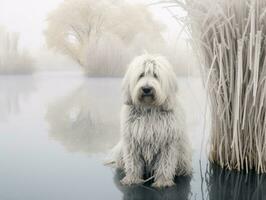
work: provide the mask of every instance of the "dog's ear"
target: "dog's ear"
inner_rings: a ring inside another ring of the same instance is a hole
[[[174,72],[170,73],[169,72],[168,78],[169,76],[168,83],[168,87],[166,88],[170,89],[168,91],[168,95],[164,104],[163,107],[164,110],[171,110],[175,108],[177,101],[177,97],[178,89],[177,80],[176,76]]]
[[[127,72],[124,77],[122,83],[122,88],[123,98],[124,104],[128,105],[132,105],[133,104],[132,99],[130,92],[130,85],[129,72]]]
[[[162,70],[166,73],[166,77],[168,77],[164,79],[166,79],[167,89],[169,89],[169,92],[172,93],[176,93],[178,92],[177,79],[176,74],[173,69],[173,67],[168,61],[165,57],[161,56],[157,56],[156,59],[157,64],[161,65],[161,67],[165,70]]]
[[[176,97],[176,93],[175,93],[173,94],[171,95],[173,96],[168,96],[163,105],[162,106],[163,110],[170,111],[174,109],[176,105],[177,101],[176,103],[177,98]]]
[[[174,93],[178,93],[178,87],[177,78],[175,73],[174,70],[171,74],[170,80],[171,80],[170,82],[170,86],[172,90]]]

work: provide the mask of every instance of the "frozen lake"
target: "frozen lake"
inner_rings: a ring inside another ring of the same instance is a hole
[[[207,134],[208,124],[204,123],[205,109],[205,98],[200,79],[196,78],[178,78],[180,99],[187,113],[188,133],[191,139],[193,147],[193,163],[194,173],[192,178],[177,178],[175,187],[160,190],[156,190],[147,185],[131,187],[124,187],[119,184],[121,173],[102,165],[106,153],[119,139],[119,115],[121,103],[120,85],[121,78],[87,78],[77,73],[43,73],[32,76],[0,76],[0,200],[119,200],[154,200],[165,199],[169,200],[176,199],[180,200],[193,199],[229,200],[233,199],[250,200],[266,199],[266,176],[249,175],[225,171],[216,166],[209,165],[206,158],[206,142]]]

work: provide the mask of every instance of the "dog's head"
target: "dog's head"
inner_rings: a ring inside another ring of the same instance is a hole
[[[148,106],[158,107],[162,106],[166,109],[171,109],[174,103],[177,90],[177,86],[176,77],[174,72],[171,66],[166,59],[160,56],[147,55],[143,55],[135,58],[130,64],[123,81],[123,88],[125,103],[129,105]]]

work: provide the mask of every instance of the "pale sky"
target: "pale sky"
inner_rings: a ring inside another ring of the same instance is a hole
[[[7,28],[7,30],[12,31],[19,32],[21,40],[22,45],[29,48],[39,48],[44,42],[42,34],[45,26],[45,21],[47,13],[51,10],[57,7],[58,4],[64,0],[0,0],[0,24]]]
[[[41,48],[44,44],[43,31],[46,25],[45,22],[46,17],[49,12],[57,7],[59,3],[64,0],[0,0],[0,26],[4,26],[10,31],[19,32],[22,46],[32,50]],[[180,26],[173,20],[168,12],[164,9],[159,6],[151,6],[150,8],[155,15],[155,18],[166,24],[168,28],[165,34],[167,36],[172,37],[180,30]],[[136,2],[140,1],[148,4],[151,1],[147,0],[136,0]]]

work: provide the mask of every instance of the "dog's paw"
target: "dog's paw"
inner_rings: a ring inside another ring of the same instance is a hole
[[[121,184],[124,185],[128,185],[129,186],[135,184],[140,184],[144,182],[144,180],[139,178],[136,178],[127,176],[125,177],[121,180]]]
[[[169,187],[176,185],[175,184],[173,180],[159,180],[155,181],[152,185],[152,187],[158,188]]]

